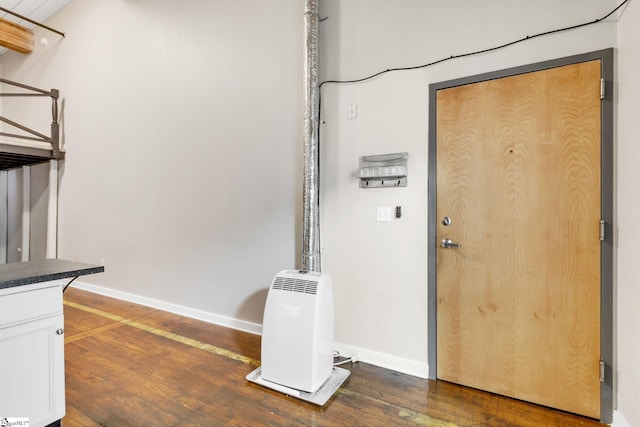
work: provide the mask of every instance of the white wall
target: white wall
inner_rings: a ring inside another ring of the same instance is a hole
[[[321,126],[322,184],[321,210],[322,226],[323,270],[333,276],[336,302],[336,339],[345,351],[356,351],[377,363],[427,377],[427,215],[428,84],[436,82],[612,47],[616,44],[616,23],[610,21],[577,30],[536,39],[495,52],[447,62],[426,69],[386,74],[368,82],[348,85],[325,84],[322,90],[322,116],[326,123]],[[541,32],[594,20],[603,16],[615,7],[615,1],[579,0],[529,2],[500,0],[455,2],[429,2],[421,0],[354,0],[348,1],[326,0],[321,3],[321,17],[329,17],[321,25],[322,80],[355,79],[390,68],[420,65],[446,57],[495,46]],[[396,189],[360,189],[355,175],[360,155],[409,152],[408,187]],[[403,207],[403,218],[386,223],[376,221],[376,206]],[[347,106],[357,103],[358,119],[347,119]]]
[[[631,1],[618,25],[619,54],[618,59],[618,165],[617,171],[618,195],[618,267],[617,288],[618,392],[618,409],[627,421],[629,426],[640,426],[640,406],[638,405],[640,393],[640,341],[638,337],[640,290],[639,282],[640,274],[640,249],[637,244],[640,237],[640,202],[637,185],[640,180],[640,170],[637,165],[640,158],[640,128],[638,124],[638,101],[640,97],[640,83],[637,78],[640,73],[640,58],[637,53],[640,42],[640,4]]]
[[[46,35],[49,45],[36,44],[36,51],[28,56],[9,52],[0,59],[3,77],[40,87],[61,89],[61,110],[67,157],[61,168],[59,218],[59,257],[106,265],[106,273],[83,278],[91,284],[260,324],[266,289],[277,271],[295,267],[298,254],[297,223],[301,195],[302,54],[303,4],[296,0],[192,0],[179,2],[170,0],[75,0],[46,23],[67,33],[66,39],[39,29],[35,41]]]

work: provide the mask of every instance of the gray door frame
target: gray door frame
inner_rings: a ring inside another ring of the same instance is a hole
[[[614,215],[614,180],[613,117],[614,73],[613,69],[614,53],[613,48],[601,50],[482,74],[436,83],[429,85],[428,199],[428,354],[429,378],[437,379],[437,284],[436,261],[437,253],[436,230],[436,193],[437,189],[436,174],[437,169],[436,154],[436,112],[436,95],[438,90],[568,65],[595,60],[601,60],[604,83],[604,97],[601,103],[601,218],[604,222],[604,239],[601,244],[601,360],[604,365],[604,378],[601,382],[601,421],[608,424],[612,422],[613,412],[613,350],[614,324],[613,319],[614,241],[615,220]]]

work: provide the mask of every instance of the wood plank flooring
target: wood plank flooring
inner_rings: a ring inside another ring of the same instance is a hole
[[[70,287],[65,293],[65,341],[67,414],[62,421],[62,427],[188,426],[500,426],[604,426],[593,420],[440,381],[425,380],[362,363],[342,366],[352,371],[351,376],[325,406],[321,408],[247,382],[244,377],[260,364],[260,337],[126,302],[86,292]]]

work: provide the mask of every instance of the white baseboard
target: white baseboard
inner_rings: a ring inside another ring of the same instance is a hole
[[[428,364],[412,360],[406,359],[353,346],[336,342],[334,345],[335,349],[343,356],[349,357],[353,357],[357,360],[384,368],[410,375],[425,379],[428,379]]]
[[[226,327],[250,333],[260,335],[262,331],[261,325],[211,313],[171,303],[112,289],[102,287],[78,281],[74,281],[71,287],[114,298],[154,308],[183,316]]]
[[[240,320],[203,311],[125,292],[98,286],[78,281],[74,281],[71,287],[157,309],[214,324],[254,334],[261,335],[262,331],[262,325]],[[335,342],[335,349],[345,356],[354,356],[360,361],[381,367],[421,378],[428,378],[428,364],[391,355]]]
[[[613,413],[613,421],[611,425],[613,427],[632,427],[630,423],[626,420],[622,414],[616,410],[614,410]]]

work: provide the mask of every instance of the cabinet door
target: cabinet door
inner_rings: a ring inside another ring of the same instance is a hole
[[[64,327],[63,315],[56,316],[3,329],[0,329],[0,417],[29,417],[31,427],[45,426],[62,418],[65,414],[64,361],[64,338],[61,333]]]

